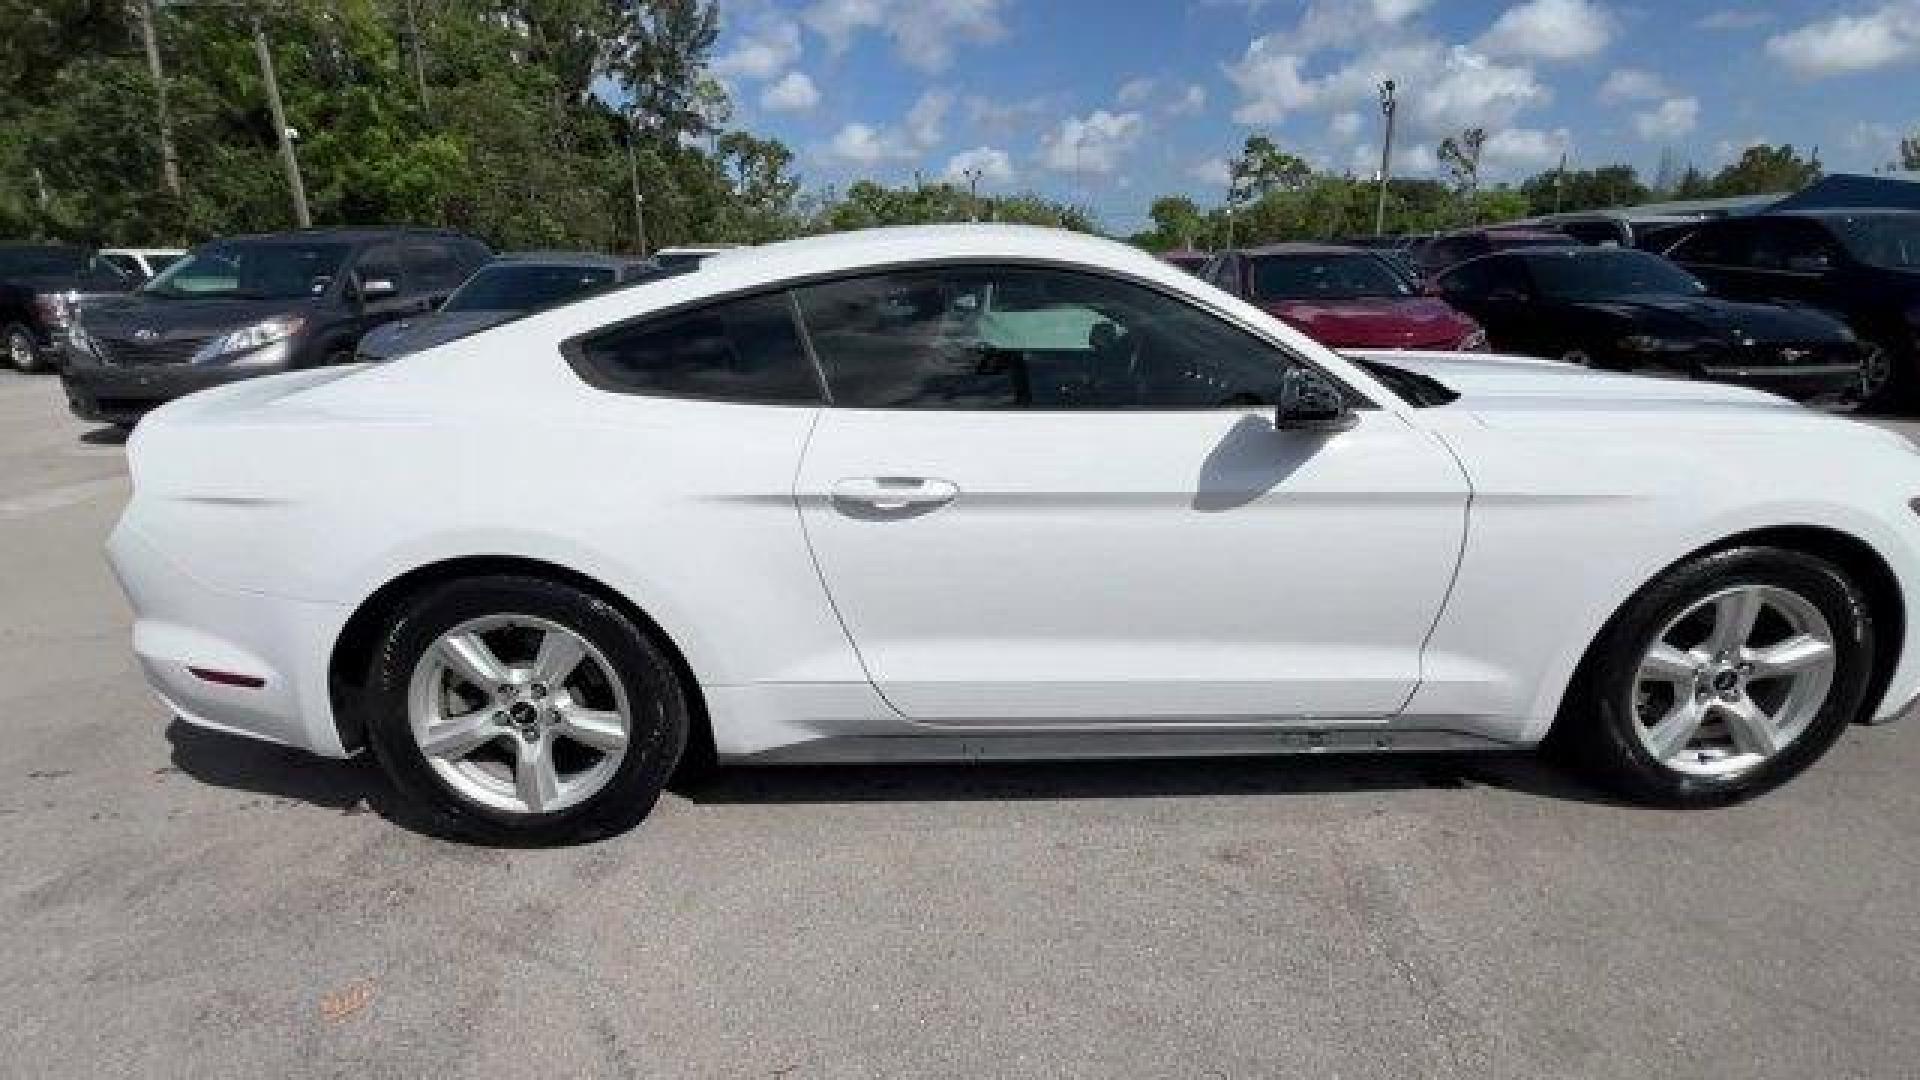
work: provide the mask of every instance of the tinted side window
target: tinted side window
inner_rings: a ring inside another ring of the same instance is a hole
[[[402,248],[402,257],[409,291],[419,293],[447,293],[457,287],[468,275],[467,268],[458,250],[452,242],[439,240],[410,240]]]
[[[1739,266],[1745,262],[1746,245],[1735,227],[1709,225],[1698,230],[1679,243],[1670,253],[1670,257],[1680,262],[1724,266]]]
[[[797,332],[785,293],[736,300],[617,328],[587,338],[578,345],[574,366],[591,382],[606,389],[643,395],[778,404],[819,404],[819,381]]]
[[[1177,298],[1138,285],[1071,271],[1000,268],[958,268],[896,272],[812,286],[797,291],[804,321],[836,406],[899,409],[1180,409],[1275,405],[1282,377],[1293,361],[1284,352]]]
[[[1459,264],[1441,274],[1436,282],[1443,295],[1470,298],[1482,296],[1488,291],[1489,277],[1485,261],[1476,260]]]
[[[388,281],[404,292],[406,288],[402,272],[402,259],[399,245],[392,242],[381,242],[368,247],[361,255],[356,264],[356,271],[361,282]]]
[[[1747,264],[1756,269],[1807,272],[1820,268],[1834,257],[1833,247],[1821,230],[1811,222],[1785,219],[1758,222],[1753,228]]]

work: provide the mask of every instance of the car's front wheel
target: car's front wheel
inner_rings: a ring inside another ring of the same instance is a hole
[[[377,759],[401,790],[440,811],[462,830],[488,840],[546,843],[613,833],[633,826],[649,812],[685,747],[689,723],[687,695],[673,664],[646,632],[605,599],[569,585],[534,577],[490,576],[442,583],[413,598],[389,624],[369,679],[369,740]]]
[[[1905,366],[1909,361],[1899,350],[1886,343],[1863,338],[1860,376],[1856,392],[1861,408],[1871,411],[1884,411],[1894,409],[1906,403],[1910,379]]]
[[[4,326],[4,341],[7,359],[10,365],[23,372],[32,372],[40,370],[45,366],[40,358],[33,335],[26,326],[15,323]]]
[[[1675,567],[1632,598],[1594,645],[1556,726],[1555,739],[1598,779],[1638,800],[1681,806],[1722,804],[1759,794],[1793,777],[1820,757],[1854,718],[1867,691],[1872,667],[1873,622],[1860,590],[1844,571],[1825,559],[1801,552],[1757,545],[1710,553]]]

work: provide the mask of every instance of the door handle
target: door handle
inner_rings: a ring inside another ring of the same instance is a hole
[[[958,495],[959,487],[948,481],[928,478],[888,476],[844,479],[832,485],[832,496],[836,501],[857,504],[879,510],[892,511],[936,507],[950,502]]]

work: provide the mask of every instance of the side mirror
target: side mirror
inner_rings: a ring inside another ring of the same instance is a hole
[[[1356,424],[1358,419],[1349,407],[1343,390],[1322,372],[1306,367],[1293,367],[1285,373],[1280,389],[1280,400],[1276,411],[1275,426],[1278,431],[1333,433],[1348,430]]]
[[[376,301],[391,298],[398,295],[399,290],[396,282],[388,278],[357,279],[357,296],[363,302]]]

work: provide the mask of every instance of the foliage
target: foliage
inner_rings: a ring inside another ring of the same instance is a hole
[[[1898,148],[1900,169],[1908,171],[1920,171],[1920,135],[1903,137]]]
[[[1647,201],[1651,196],[1649,189],[1639,181],[1637,172],[1633,166],[1621,164],[1586,170],[1550,171],[1540,173],[1523,181],[1518,190],[1526,199],[1525,215],[1538,215],[1556,212],[1571,212],[1625,206]]]

